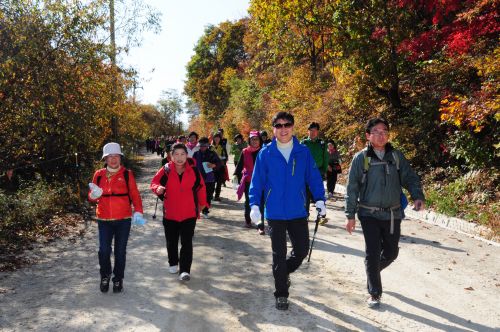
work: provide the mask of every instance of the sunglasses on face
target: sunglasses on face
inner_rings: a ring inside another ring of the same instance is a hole
[[[294,125],[292,123],[289,122],[285,123],[276,123],[272,126],[277,129],[286,128],[290,128]]]

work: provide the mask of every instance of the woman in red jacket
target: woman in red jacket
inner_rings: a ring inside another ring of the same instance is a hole
[[[99,249],[98,253],[101,277],[100,288],[101,292],[108,292],[111,273],[111,246],[114,236],[114,259],[115,265],[113,271],[113,292],[117,293],[122,291],[126,257],[126,249],[130,231],[132,218],[132,204],[134,208],[133,218],[135,223],[140,220],[144,223],[142,201],[132,172],[121,165],[122,152],[118,143],[109,143],[104,146],[102,159],[105,159],[105,168],[100,169],[95,172],[88,196],[90,202],[97,203],[96,211],[99,235]]]
[[[184,281],[190,280],[190,270],[192,262],[193,252],[192,240],[197,219],[202,208],[207,205],[205,185],[202,177],[195,165],[194,159],[188,159],[186,146],[181,143],[177,143],[172,148],[172,160],[157,172],[152,181],[150,187],[153,192],[164,199],[163,223],[165,234],[169,265],[169,272],[173,274],[179,273],[179,280]],[[178,246],[179,236],[181,241],[180,256]]]

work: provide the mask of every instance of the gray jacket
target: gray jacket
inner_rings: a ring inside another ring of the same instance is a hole
[[[371,145],[359,152],[354,157],[349,172],[346,194],[346,201],[345,212],[348,219],[353,219],[356,212],[361,216],[372,217],[381,220],[391,220],[391,207],[394,214],[394,218],[398,219],[402,219],[402,212],[400,206],[401,186],[408,190],[413,200],[425,200],[420,180],[401,151],[395,149],[388,143],[386,146],[386,151],[383,160],[378,159]],[[363,183],[365,152],[367,157],[370,157],[371,161]],[[393,156],[393,151],[397,154],[399,161],[400,174],[398,174],[396,163]],[[358,206],[362,205],[366,207]]]

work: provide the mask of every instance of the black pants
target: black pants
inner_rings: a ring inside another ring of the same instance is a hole
[[[289,293],[287,283],[287,276],[298,268],[301,264],[303,260],[307,256],[309,248],[309,233],[307,219],[302,219],[283,221],[268,221],[272,247],[273,257],[273,274],[275,281],[275,288],[274,297],[288,297]],[[286,258],[287,251],[286,236],[287,231],[292,245],[292,249],[289,259]]]
[[[186,272],[190,273],[193,255],[193,248],[192,241],[196,224],[196,217],[179,222],[176,221],[163,219],[163,223],[166,241],[166,245],[168,256],[168,261],[170,266],[174,266],[179,264],[179,273]],[[180,236],[181,243],[180,256],[178,246],[179,238]]]
[[[390,220],[380,220],[369,217],[359,217],[362,227],[365,243],[365,265],[367,277],[367,288],[370,295],[378,296],[382,295],[382,284],[380,272],[389,265],[397,258],[399,250],[398,246],[400,235],[401,219],[394,219],[394,233],[390,235]]]
[[[326,175],[327,179],[327,192],[333,195],[335,187],[337,180],[337,176],[338,174],[335,169],[331,172],[327,171]]]
[[[205,182],[206,194],[206,199],[209,207],[205,207],[203,210],[204,213],[208,213],[209,212],[209,208],[211,204],[211,202],[213,198],[215,186],[216,185],[215,182]]]
[[[217,198],[221,197],[220,196],[222,185],[225,181],[224,179],[225,175],[225,166],[219,168],[217,168],[214,172],[216,182],[215,193],[215,197]]]
[[[245,187],[245,193],[244,191],[245,197],[245,205],[244,203],[245,209],[245,221],[247,225],[251,224],[251,220],[250,215],[251,208],[249,202],[249,191],[250,183],[247,183]],[[264,210],[263,197],[260,206],[259,204],[259,208],[261,215],[261,222],[258,226],[258,229],[264,230]]]

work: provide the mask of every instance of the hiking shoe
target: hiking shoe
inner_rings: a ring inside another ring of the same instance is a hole
[[[319,223],[319,225],[326,225],[324,224],[328,223],[329,219],[325,217],[324,218],[320,218]]]
[[[330,199],[334,197],[333,193],[328,193],[328,199]]]
[[[380,305],[380,300],[381,296],[375,296],[371,295],[367,300],[367,303],[370,308],[378,308]]]
[[[174,266],[169,266],[168,271],[169,273],[174,274],[178,273],[178,265],[172,265]]]
[[[209,219],[210,217],[208,213],[202,213],[201,216],[201,218],[205,219]]]
[[[106,277],[101,277],[100,287],[100,291],[104,293],[108,292],[109,288],[110,278],[110,276],[104,276]]]
[[[123,280],[118,280],[120,281],[113,281],[113,293],[119,293],[123,291]]]
[[[258,229],[259,236],[260,235],[265,235],[265,230],[263,229]]]
[[[248,228],[252,228],[252,224],[248,222],[245,222],[245,227]]]
[[[217,201],[221,201],[221,198],[219,197],[214,197],[214,199],[212,200]]]
[[[182,272],[179,276],[179,280],[182,281],[189,281],[190,279],[190,274],[187,272]]]
[[[285,297],[277,297],[276,300],[276,308],[279,310],[288,310],[289,304],[288,299]]]

